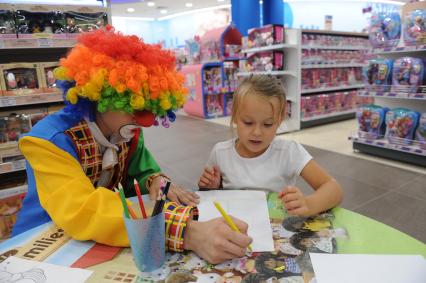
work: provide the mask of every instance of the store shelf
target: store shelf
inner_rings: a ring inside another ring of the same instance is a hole
[[[0,143],[0,150],[11,149],[9,148],[14,148],[18,147],[18,142],[8,142],[4,143]]]
[[[323,114],[317,115],[310,117],[301,118],[302,123],[303,122],[306,122],[311,121],[318,120],[326,118],[336,117],[349,114],[353,114],[357,111],[354,109],[350,109],[350,110],[335,112]]]
[[[311,117],[301,118],[301,128],[306,128],[319,125],[335,122],[350,119],[355,118],[356,109],[352,109],[346,111],[336,112],[313,116]]]
[[[14,187],[0,190],[0,199],[4,199],[9,197],[25,193],[28,191],[28,185],[22,185],[20,186]]]
[[[296,73],[292,71],[257,71],[253,72],[241,72],[237,73],[237,76],[242,76],[242,77],[246,76],[255,75],[264,75],[283,76],[292,76],[296,77]]]
[[[413,93],[395,92],[389,91],[391,92],[375,91],[370,91],[364,90],[358,92],[358,96],[371,97],[387,98],[392,99],[400,99],[421,100],[426,100],[426,93]]]
[[[317,45],[302,45],[301,49],[318,49],[337,50],[369,50],[371,49],[367,48],[360,46],[335,46]]]
[[[43,48],[68,48],[72,47],[77,43],[75,38],[69,39],[71,38],[53,38],[46,36],[47,37],[35,38],[9,38],[0,40],[0,49],[5,50],[20,49]]]
[[[346,90],[351,89],[362,88],[365,86],[362,84],[355,84],[357,85],[352,85],[333,87],[322,88],[312,89],[302,89],[301,93],[304,94],[314,93],[323,92],[333,91]]]
[[[26,95],[8,96],[4,96],[0,97],[0,108],[3,107],[13,107],[17,106],[30,105],[46,103],[55,103],[62,102],[63,100],[62,94],[59,92],[54,92],[52,93],[30,94]]]
[[[393,46],[389,47],[377,48],[373,49],[372,52],[374,54],[384,54],[403,53],[422,52],[426,51],[426,44],[422,45],[404,46]]]
[[[20,159],[22,160],[18,160],[10,162],[0,163],[0,174],[10,173],[13,172],[25,170],[25,159]]]
[[[374,155],[383,157],[404,162],[408,162],[413,164],[422,166],[426,167],[426,148],[422,148],[418,145],[411,145],[395,144],[391,143],[386,139],[368,139],[353,135],[348,138],[353,141],[353,149],[357,150]]]
[[[229,58],[224,58],[223,61],[234,61],[247,60],[247,58],[243,57],[227,57]]]
[[[302,33],[318,34],[327,35],[347,36],[354,37],[363,37],[368,38],[368,33],[353,32],[337,31],[328,30],[312,29],[302,29]]]
[[[278,44],[274,45],[266,46],[262,47],[246,49],[242,50],[242,53],[254,53],[267,51],[281,49],[293,48],[297,48],[297,45],[295,44]]]
[[[311,69],[328,68],[341,68],[360,67],[364,67],[368,66],[366,64],[358,63],[352,63],[348,64],[310,64],[304,65],[302,64],[301,68],[304,69]]]

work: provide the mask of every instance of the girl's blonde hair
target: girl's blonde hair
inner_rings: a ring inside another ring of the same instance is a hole
[[[279,99],[280,107],[278,114],[279,121],[281,121],[283,117],[285,109],[286,101],[286,91],[280,79],[277,78],[271,75],[252,75],[244,79],[239,85],[237,89],[234,94],[232,109],[231,122],[231,126],[236,121],[240,107],[244,98],[248,95],[257,95],[262,97],[269,101],[270,99],[275,97]],[[275,118],[275,113],[273,113],[273,114]]]

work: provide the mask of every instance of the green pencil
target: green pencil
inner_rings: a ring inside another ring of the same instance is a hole
[[[121,188],[119,191],[120,198],[122,202],[123,207],[125,215],[127,218],[131,218],[129,216],[129,212],[126,201],[123,189]]]

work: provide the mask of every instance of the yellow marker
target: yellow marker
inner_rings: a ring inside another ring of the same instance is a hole
[[[280,272],[285,270],[286,266],[285,265],[281,265],[283,266],[280,266],[274,269],[274,271]]]
[[[233,231],[235,231],[241,233],[238,228],[234,223],[229,215],[226,214],[226,213],[218,202],[214,202],[215,207],[218,209],[222,216]],[[248,247],[248,248],[251,252],[252,250],[252,248],[250,244]]]

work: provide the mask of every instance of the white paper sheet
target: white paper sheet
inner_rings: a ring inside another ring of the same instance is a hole
[[[89,278],[93,271],[76,268],[72,268],[40,262],[23,259],[13,256],[8,258],[0,264],[0,283],[22,282],[28,282],[59,283],[57,282],[66,283],[83,283]]]
[[[324,254],[310,253],[310,255],[316,278],[317,283],[357,283],[361,282],[366,283],[377,283],[381,282],[392,283],[426,283],[426,260],[420,255],[375,255],[353,254]]]
[[[200,197],[200,204],[198,205],[199,213],[199,221],[206,221],[214,218],[221,217],[221,215],[212,202],[218,201],[227,213],[246,222],[249,226],[247,234],[253,238],[252,248],[254,252],[262,252],[273,251],[274,247],[272,235],[272,229],[270,223],[266,197],[265,192],[261,191],[227,190],[216,190],[212,191],[205,191],[197,192]]]

